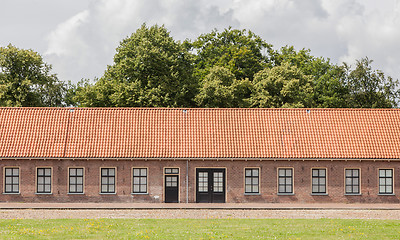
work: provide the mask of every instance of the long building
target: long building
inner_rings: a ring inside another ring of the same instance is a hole
[[[227,109],[175,108],[0,108],[0,132],[1,202],[228,202],[363,202],[374,203],[386,202],[395,203],[400,201],[400,110],[396,109]]]

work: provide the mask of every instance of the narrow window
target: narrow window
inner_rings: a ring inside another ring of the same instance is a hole
[[[5,187],[4,192],[7,193],[19,193],[19,168],[5,168]]]
[[[293,169],[291,168],[280,168],[278,171],[278,193],[283,194],[292,194],[293,192]]]
[[[346,169],[345,172],[345,184],[346,194],[359,194],[360,192],[360,183],[359,179],[360,179],[359,169]]]
[[[201,192],[208,192],[208,172],[199,172],[198,175],[198,191]]]
[[[69,168],[69,193],[83,193],[83,175],[84,173],[83,168]]]
[[[223,172],[213,172],[213,190],[214,194],[216,192],[221,192],[225,191],[223,189]]]
[[[51,168],[37,168],[37,193],[51,193]]]
[[[249,168],[245,169],[245,193],[259,193],[259,169],[257,168]]]
[[[133,193],[147,193],[147,169],[145,168],[134,168],[133,171]]]
[[[393,170],[391,169],[380,169],[379,172],[379,194],[393,194]]]
[[[115,168],[101,168],[101,193],[115,193]]]
[[[312,169],[312,193],[319,194],[326,194],[326,169]]]

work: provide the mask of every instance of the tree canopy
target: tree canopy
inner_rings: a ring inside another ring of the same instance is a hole
[[[248,107],[248,101],[247,97],[250,96],[252,86],[251,82],[247,79],[237,80],[234,75],[227,69],[223,67],[216,66],[212,68],[211,67],[209,75],[208,73],[202,82],[198,95],[196,95],[195,100],[198,106],[203,107],[210,107],[208,108],[216,107],[220,108],[227,107]]]
[[[45,63],[39,54],[31,50],[21,50],[11,45],[0,49],[0,106],[60,106],[107,107],[269,107],[277,108],[284,107],[331,108],[392,108],[398,106],[400,90],[398,81],[373,68],[373,61],[367,58],[358,59],[353,66],[344,63],[339,65],[333,63],[327,58],[313,56],[308,49],[295,50],[292,45],[276,49],[251,31],[228,28],[221,31],[213,30],[209,33],[202,34],[194,40],[176,41],[165,27],[156,25],[149,27],[144,24],[131,35],[122,40],[117,48],[112,65],[108,66],[103,76],[92,80],[83,79],[76,84],[66,84],[58,80],[57,76],[51,73],[51,65]]]
[[[252,107],[270,108],[291,107],[312,107],[315,105],[313,101],[313,93],[312,80],[311,76],[305,74],[297,67],[285,62],[282,65],[264,69],[256,74],[254,80],[254,91],[251,99]]]
[[[396,101],[399,96],[399,84],[398,80],[395,80],[390,77],[386,77],[382,71],[378,70],[373,70],[371,65],[373,61],[366,58],[357,60],[355,68],[351,71],[351,67],[346,64],[344,64],[343,68],[346,73],[345,76],[345,83],[349,91],[349,101],[352,107],[359,108],[389,108],[397,105]]]
[[[207,75],[214,66],[224,67],[233,73],[236,79],[248,79],[252,80],[256,73],[266,67],[269,60],[267,54],[271,49],[272,46],[250,31],[228,28],[221,32],[214,30],[210,33],[200,35],[192,44],[191,42],[192,49],[195,53],[195,73],[202,79]]]
[[[192,56],[183,44],[173,39],[165,27],[156,25],[149,27],[142,25],[142,27],[121,42],[114,57],[114,64],[108,67],[104,75],[93,85],[86,83],[81,83],[77,90],[77,95],[76,100],[83,106],[95,106],[142,107],[146,106],[161,107],[173,107],[194,106],[193,99],[195,95],[196,88],[195,81],[193,81],[193,73]]]
[[[0,47],[0,106],[15,107],[30,107],[53,106],[64,106],[65,104],[64,99],[67,88],[65,83],[59,81],[56,75],[51,73],[51,65],[45,63],[40,55],[32,50],[19,49],[11,44],[6,47]]]

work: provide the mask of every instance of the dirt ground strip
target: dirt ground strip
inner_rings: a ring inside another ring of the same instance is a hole
[[[249,210],[227,209],[220,210],[194,209],[164,209],[142,210],[128,210],[124,209],[114,210],[107,209],[95,210],[74,210],[34,209],[11,209],[7,210],[0,210],[0,219],[63,219],[80,218],[87,219],[110,218],[134,218],[138,219],[142,218],[165,219],[188,218],[193,219],[248,218],[258,219],[263,218],[272,218],[277,219],[288,218],[311,219],[329,218],[352,219],[400,219],[400,210],[380,210],[352,209],[340,210],[336,209],[304,210]]]

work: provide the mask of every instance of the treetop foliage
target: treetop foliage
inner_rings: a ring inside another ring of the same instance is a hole
[[[243,79],[247,78],[251,80],[253,79],[254,74],[266,67],[269,61],[267,53],[272,51],[272,46],[250,31],[245,30],[239,30],[228,28],[221,32],[214,30],[210,33],[201,35],[191,44],[192,50],[196,53],[194,62],[196,67],[194,72],[201,78],[202,78],[209,73],[210,69],[216,66],[225,67],[233,73],[237,79]]]
[[[163,107],[175,107],[192,105],[193,100],[196,89],[192,74],[193,70],[192,60],[192,56],[187,50],[182,43],[175,41],[165,27],[156,25],[149,28],[145,25],[141,25],[143,26],[130,36],[121,41],[114,59],[114,64],[108,67],[104,75],[92,86],[86,82],[77,89],[76,100],[84,106],[95,106],[142,107],[146,106]]]
[[[358,59],[353,67],[345,63],[339,65],[331,63],[329,59],[313,56],[308,49],[295,50],[294,46],[287,46],[277,49],[249,30],[241,30],[229,28],[219,31],[215,29],[208,33],[202,34],[195,40],[176,41],[164,26],[155,25],[150,27],[143,24],[137,31],[122,40],[116,50],[113,64],[108,66],[103,76],[93,80],[83,79],[76,84],[66,84],[58,80],[57,76],[51,73],[51,65],[44,63],[42,57],[34,51],[19,49],[11,45],[0,48],[0,106],[63,106],[102,107],[248,107],[278,108],[283,107],[330,108],[392,108],[398,106],[399,90],[399,82],[386,75],[381,71],[372,68],[373,61],[367,58]]]
[[[64,101],[66,86],[63,82],[59,81],[56,75],[51,73],[51,65],[46,64],[38,53],[31,50],[26,50],[20,49],[10,44],[6,47],[0,47],[0,106],[16,106],[20,107],[39,106],[64,106]]]

